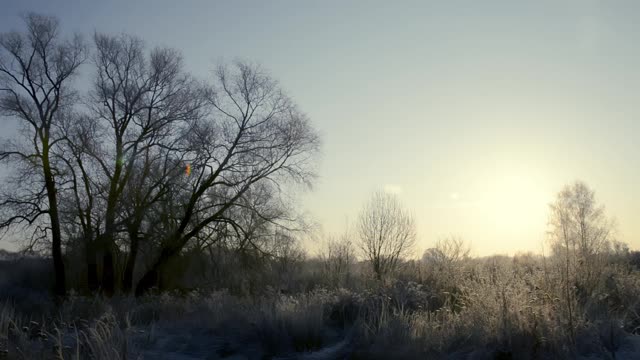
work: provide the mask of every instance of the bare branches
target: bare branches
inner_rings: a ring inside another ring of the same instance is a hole
[[[463,266],[469,258],[471,248],[461,237],[452,235],[438,240],[433,248],[430,248],[425,251],[422,258],[423,263],[430,268],[433,274],[436,274],[439,282],[445,284],[456,284],[460,278]]]
[[[324,274],[328,279],[330,284],[340,285],[344,285],[344,282],[348,280],[351,273],[351,268],[356,260],[354,245],[351,238],[351,234],[347,231],[338,238],[332,237],[329,238],[324,245],[323,252],[319,255],[322,261]]]
[[[231,67],[219,66],[214,74],[216,80],[206,91],[210,112],[192,121],[178,147],[184,149],[183,158],[190,163],[191,175],[178,184],[181,195],[175,195],[180,204],[172,209],[173,213],[170,218],[177,219],[177,227],[167,237],[165,249],[157,263],[156,268],[183,249],[191,239],[198,239],[202,233],[216,224],[227,224],[238,239],[241,248],[248,245],[258,247],[256,229],[278,229],[287,233],[290,229],[284,224],[292,219],[284,207],[273,205],[285,203],[281,199],[282,186],[289,182],[310,184],[314,177],[313,159],[319,145],[318,137],[309,124],[307,119],[278,87],[276,82],[257,67],[238,62]]]
[[[87,57],[87,50],[80,35],[61,40],[58,21],[54,18],[30,14],[25,17],[26,32],[2,34],[0,41],[0,114],[18,120],[24,135],[22,141],[5,142],[0,150],[0,160],[35,175],[14,193],[2,199],[2,225],[23,224],[39,227],[43,215],[50,215],[50,224],[44,223],[34,240],[52,236],[57,255],[61,253],[61,232],[75,243],[80,239],[86,251],[88,264],[97,269],[94,258],[98,250],[104,253],[103,275],[109,272],[115,253],[128,246],[127,272],[132,273],[137,249],[142,241],[159,246],[156,268],[193,243],[205,246],[223,238],[241,248],[251,247],[269,252],[266,240],[277,232],[281,241],[306,228],[284,195],[288,187],[299,184],[309,186],[315,178],[314,160],[319,146],[319,138],[306,117],[268,74],[258,66],[240,62],[216,68],[212,84],[201,84],[184,71],[182,57],[177,50],[166,48],[146,49],[144,42],[134,36],[94,34],[93,65],[95,69],[93,85],[82,108],[75,107],[76,93],[68,84]],[[105,281],[113,283],[113,276],[106,274]]]
[[[416,232],[413,216],[404,209],[395,195],[376,191],[361,212],[358,225],[360,240],[359,246],[362,253],[371,263],[375,274],[379,279],[395,269],[400,259],[410,254],[415,244],[416,238]]]
[[[575,330],[573,321],[575,302],[579,297],[586,298],[592,294],[597,285],[605,264],[605,256],[612,239],[613,223],[609,221],[604,212],[604,207],[598,204],[595,199],[595,193],[584,182],[576,181],[575,183],[565,186],[557,195],[556,199],[550,206],[549,229],[549,238],[562,281],[564,304],[566,306],[569,318],[569,333],[573,341],[575,334]]]
[[[455,266],[461,262],[465,261],[469,256],[470,252],[470,248],[461,237],[452,236],[437,240],[434,248],[427,249],[423,255],[423,261],[429,263],[434,263],[444,268],[449,268]]]
[[[0,153],[0,161],[16,161],[26,168],[39,171],[34,173],[37,179],[33,184],[35,193],[23,184],[17,183],[16,187],[24,190],[5,195],[0,203],[4,216],[1,224],[6,227],[16,224],[36,225],[44,214],[48,215],[49,224],[37,224],[30,243],[50,238],[56,276],[56,293],[64,296],[65,290],[64,265],[62,261],[62,246],[60,216],[58,209],[59,188],[64,182],[60,178],[65,171],[58,166],[61,139],[59,124],[65,110],[70,110],[73,105],[74,91],[67,85],[86,57],[86,49],[80,37],[76,36],[70,40],[60,39],[58,32],[58,21],[54,18],[29,13],[25,18],[26,33],[13,32],[0,35],[0,114],[14,118],[21,122],[25,137],[29,139],[28,145],[5,148]]]
[[[552,244],[557,252],[564,253],[568,251],[583,261],[589,261],[593,256],[606,252],[612,239],[613,224],[606,216],[603,206],[598,204],[595,199],[595,193],[584,182],[576,182],[565,187],[558,195],[554,203],[550,204],[549,233]]]
[[[61,106],[66,106],[70,104],[69,99],[74,95],[72,90],[63,86],[76,72],[78,68],[86,60],[86,48],[80,36],[76,36],[69,40],[60,40],[58,36],[58,24],[56,19],[29,13],[25,19],[28,30],[26,34],[15,32],[0,35],[0,43],[3,53],[0,59],[0,88],[3,93],[0,102],[0,109],[8,115],[17,117],[30,123],[34,128],[48,131],[57,112]]]

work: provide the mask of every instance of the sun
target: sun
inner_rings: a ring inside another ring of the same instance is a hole
[[[484,189],[481,193],[480,206],[488,225],[493,227],[499,233],[505,235],[513,235],[522,234],[524,230],[538,233],[543,232],[546,225],[548,213],[548,205],[552,199],[552,194],[543,178],[531,174],[514,173],[496,175],[484,185]]]

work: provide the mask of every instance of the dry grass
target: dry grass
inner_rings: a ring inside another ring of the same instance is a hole
[[[561,298],[563,288],[558,274],[538,259],[497,257],[488,259],[469,259],[452,274],[438,278],[416,264],[406,264],[405,273],[383,283],[373,282],[361,275],[358,286],[350,289],[315,290],[287,295],[266,288],[260,295],[240,296],[224,291],[194,292],[178,295],[165,294],[141,298],[119,297],[108,299],[71,296],[61,307],[43,306],[41,312],[24,312],[16,301],[4,300],[0,306],[0,355],[13,359],[92,359],[221,358],[243,356],[250,359],[273,358],[299,358],[320,359],[341,358],[364,359],[467,358],[482,359],[633,358],[640,353],[640,337],[636,334],[640,328],[640,275],[637,270],[613,264],[607,268],[593,294],[575,294],[574,337],[569,335],[566,307]],[[294,286],[304,290],[308,285],[301,283]],[[442,280],[455,278],[455,284]]]

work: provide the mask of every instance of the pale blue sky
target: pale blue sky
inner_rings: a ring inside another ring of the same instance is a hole
[[[357,212],[372,191],[384,188],[398,193],[417,218],[421,252],[442,235],[457,234],[472,242],[476,254],[512,253],[518,250],[539,251],[546,227],[547,204],[564,184],[580,178],[592,186],[618,224],[618,236],[636,248],[640,248],[640,75],[640,2],[634,1],[403,1],[109,1],[3,0],[0,15],[0,32],[21,26],[18,14],[31,10],[59,17],[65,31],[91,32],[127,32],[144,38],[150,45],[167,45],[181,50],[192,73],[205,77],[215,61],[240,57],[261,63],[284,86],[321,132],[324,142],[320,178],[313,192],[304,195],[304,206],[328,233],[341,231],[346,222],[355,223]]]

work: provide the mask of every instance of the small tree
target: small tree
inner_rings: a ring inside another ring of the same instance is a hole
[[[365,258],[369,260],[376,277],[380,280],[384,276],[396,269],[400,259],[409,255],[413,249],[416,239],[416,232],[414,218],[408,211],[403,208],[397,196],[382,192],[375,192],[362,210],[359,219],[358,229],[360,238],[359,246]]]
[[[444,283],[455,283],[457,277],[458,277],[460,265],[469,258],[470,248],[461,237],[451,236],[446,238],[441,239],[436,242],[435,247],[427,249],[424,253],[422,259],[424,263],[432,267],[433,272],[437,274],[440,279],[444,280]]]
[[[323,271],[327,279],[331,284],[340,285],[349,279],[351,268],[355,260],[355,256],[352,241],[349,233],[346,232],[338,238],[329,238],[324,247],[320,257],[322,261]]]
[[[576,291],[584,298],[590,295],[597,285],[604,266],[612,235],[613,223],[606,217],[603,206],[597,203],[594,191],[583,182],[577,181],[571,185],[567,185],[558,193],[555,201],[550,205],[549,238],[554,255],[560,270],[564,300],[567,310],[570,332],[573,340],[574,328],[575,305],[578,298]]]
[[[575,276],[574,281],[580,285],[592,290],[601,272],[605,257],[609,250],[612,239],[613,228],[613,222],[608,219],[602,205],[598,204],[595,198],[595,192],[582,182],[578,181],[570,185],[565,186],[562,191],[558,193],[556,200],[550,206],[551,211],[549,224],[550,228],[549,232],[551,245],[555,255],[561,258],[565,269],[565,276]]]

